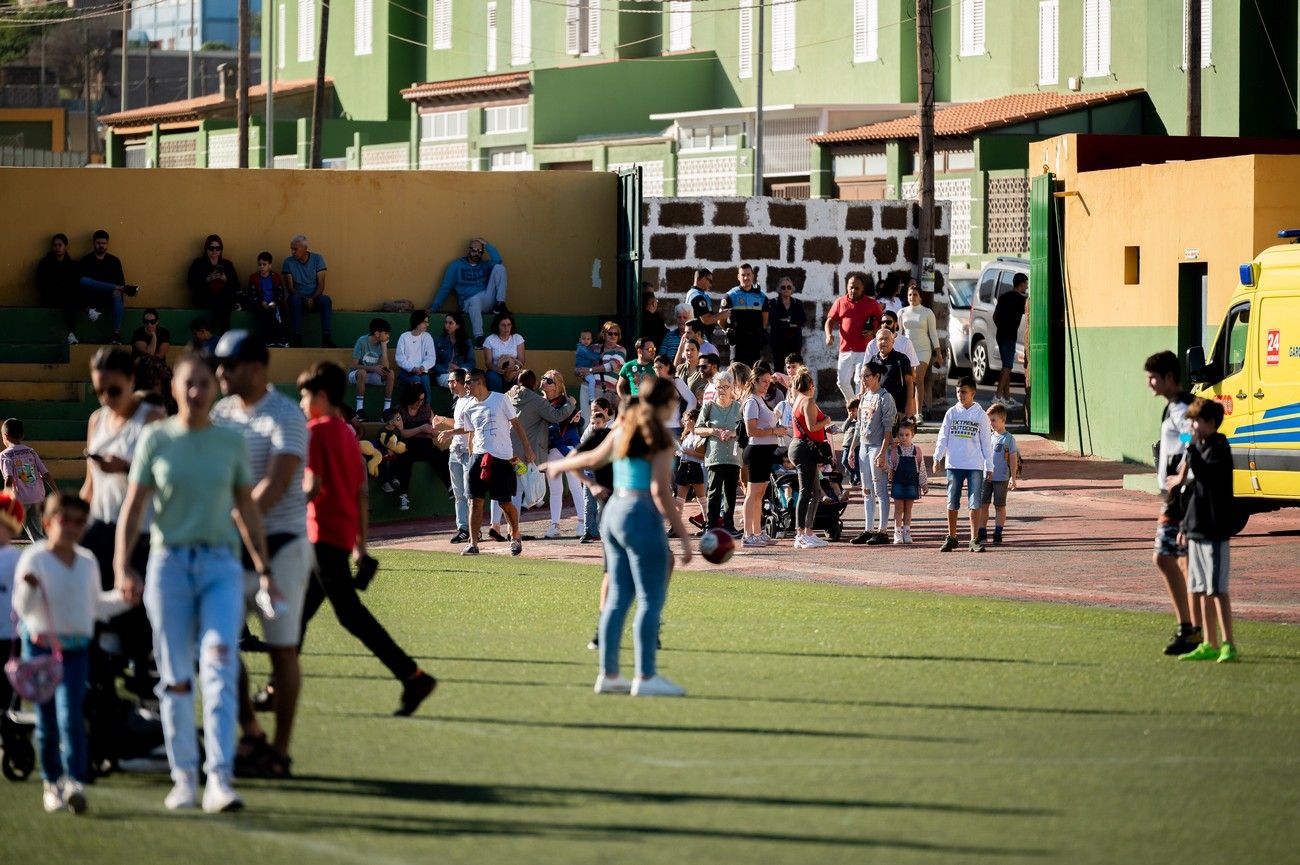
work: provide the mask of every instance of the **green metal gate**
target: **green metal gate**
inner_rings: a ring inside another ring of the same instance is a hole
[[[618,254],[617,277],[618,318],[625,334],[630,336],[640,334],[642,309],[641,288],[642,227],[641,222],[642,198],[642,176],[640,167],[618,171],[618,223],[617,244]]]
[[[1031,432],[1046,435],[1061,435],[1064,430],[1065,415],[1064,346],[1066,329],[1062,257],[1064,234],[1064,213],[1061,200],[1053,195],[1063,187],[1049,172],[1032,178],[1030,201],[1030,260],[1029,343],[1027,381],[1028,424]]]

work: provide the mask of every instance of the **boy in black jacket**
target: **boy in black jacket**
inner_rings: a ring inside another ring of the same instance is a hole
[[[1223,406],[1216,402],[1198,398],[1186,412],[1192,424],[1193,442],[1187,449],[1179,475],[1179,484],[1184,491],[1185,512],[1178,543],[1186,539],[1188,550],[1188,588],[1192,604],[1200,604],[1204,640],[1195,650],[1180,656],[1180,660],[1216,660],[1221,663],[1238,660],[1238,651],[1233,645],[1230,602],[1228,592],[1229,564],[1229,542],[1235,521],[1234,513],[1232,453],[1226,438],[1218,431],[1224,416]],[[1216,617],[1222,625],[1222,643],[1220,647]]]

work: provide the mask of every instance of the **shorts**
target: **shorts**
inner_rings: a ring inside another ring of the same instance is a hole
[[[999,339],[997,343],[999,351],[1002,369],[1010,370],[1014,368],[1016,353],[1016,338],[1005,341]]]
[[[366,372],[365,383],[371,385],[381,385],[386,383],[382,377],[377,372]],[[348,382],[354,384],[357,382],[357,374],[359,370],[354,368],[348,371]]]
[[[1197,593],[1213,596],[1228,594],[1229,569],[1230,563],[1229,542],[1225,540],[1202,540],[1188,539],[1188,589],[1190,593]]]
[[[283,597],[287,608],[285,612],[268,620],[254,602],[255,595],[260,587],[260,578],[251,568],[251,563],[245,554],[244,596],[248,614],[257,616],[261,623],[263,641],[273,647],[297,646],[301,637],[301,627],[306,591],[315,563],[313,547],[305,535],[272,534],[268,536],[267,543],[274,586]]]
[[[960,503],[962,486],[964,481],[967,488],[967,500],[969,509],[974,510],[980,506],[982,487],[985,473],[980,469],[958,469],[948,468],[946,472],[947,480],[947,509],[951,511],[960,510]]]
[[[487,499],[500,503],[510,502],[516,493],[517,479],[511,460],[491,457],[489,479],[483,480],[481,476],[481,462],[483,455],[473,454],[468,471],[470,497],[474,499]]]
[[[675,483],[680,486],[688,486],[703,485],[705,482],[702,464],[686,460],[682,460],[676,472]]]
[[[1179,545],[1176,540],[1179,533],[1179,524],[1172,522],[1158,522],[1155,534],[1154,550],[1158,556],[1187,558],[1188,554],[1188,549],[1186,545]]]
[[[998,508],[1004,508],[1006,504],[1008,481],[994,481],[984,481],[981,485],[981,494],[980,498],[981,506],[987,506],[991,504]]]
[[[774,463],[777,445],[762,445],[750,444],[744,450],[742,456],[744,464],[749,471],[749,483],[765,483],[769,480]]]

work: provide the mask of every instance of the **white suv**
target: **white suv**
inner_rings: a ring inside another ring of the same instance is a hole
[[[1012,291],[1012,281],[1017,274],[1029,275],[1030,263],[1025,258],[999,257],[982,268],[976,291],[972,295],[967,324],[966,357],[957,357],[954,365],[969,366],[972,375],[981,383],[992,383],[1001,369],[1001,359],[996,343],[993,313],[998,299],[1006,292]],[[1022,319],[1019,327],[1013,373],[1024,374],[1027,345],[1027,313]]]

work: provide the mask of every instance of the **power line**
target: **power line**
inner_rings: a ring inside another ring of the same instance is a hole
[[[1289,101],[1293,108],[1293,112],[1300,113],[1288,83],[1286,73],[1282,66],[1272,39],[1268,26],[1265,22],[1257,0],[1253,1],[1259,20],[1282,80],[1283,85]]]

